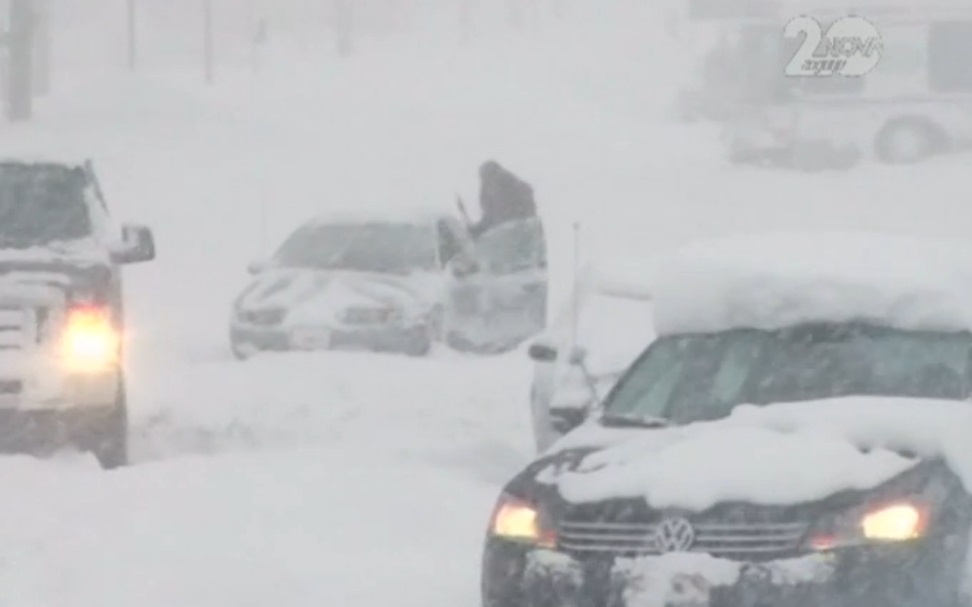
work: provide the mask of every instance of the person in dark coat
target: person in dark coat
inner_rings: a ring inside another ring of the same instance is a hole
[[[480,177],[480,199],[481,217],[479,221],[469,226],[470,233],[475,238],[499,224],[537,216],[537,211],[532,187],[495,161],[491,160],[482,164],[479,171]]]

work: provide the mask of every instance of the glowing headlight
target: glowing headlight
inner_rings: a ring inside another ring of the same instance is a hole
[[[861,508],[827,519],[810,534],[806,543],[807,547],[813,550],[824,551],[879,542],[900,542],[919,539],[925,535],[929,518],[927,508],[916,502],[902,501],[891,504],[885,504],[879,507]]]
[[[492,521],[491,528],[492,535],[509,540],[534,544],[543,547],[554,547],[556,543],[555,533],[546,526],[540,513],[535,506],[508,496],[504,496],[496,508]]]
[[[68,314],[64,333],[61,342],[62,358],[69,370],[80,372],[97,372],[105,370],[118,362],[120,353],[120,338],[112,323],[109,312],[105,309],[93,307],[71,309]]]
[[[861,521],[861,530],[866,539],[874,541],[903,541],[917,539],[923,536],[925,529],[925,516],[923,512],[912,504],[903,503],[882,508],[866,514]]]

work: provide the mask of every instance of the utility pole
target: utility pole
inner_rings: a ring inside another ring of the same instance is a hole
[[[32,117],[33,83],[33,33],[34,27],[31,0],[11,0],[10,7],[9,31],[7,36],[8,62],[7,115],[11,122],[29,121]]]
[[[214,21],[212,0],[203,0],[204,20],[204,61],[205,79],[207,84],[212,84],[215,80],[215,71],[213,21]]]
[[[135,72],[137,68],[137,11],[136,0],[127,0],[127,57],[128,67],[130,71]]]

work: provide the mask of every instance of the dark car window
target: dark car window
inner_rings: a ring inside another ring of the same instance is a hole
[[[816,325],[776,331],[738,330],[706,335],[665,336],[657,340],[631,367],[605,405],[605,416],[665,418],[676,424],[715,419],[728,415],[733,407],[742,404],[761,405],[856,395],[968,400],[972,387],[970,360],[972,356],[972,334],[915,332],[853,324],[849,325]]]
[[[91,219],[85,198],[87,179],[82,170],[56,165],[0,164],[0,246],[25,247],[84,238],[92,234]]]
[[[546,267],[546,246],[541,223],[535,217],[524,220],[512,221],[493,228],[479,237],[476,242],[476,254],[490,273],[498,275],[509,274],[525,270]]]
[[[437,249],[436,233],[431,225],[399,223],[374,222],[355,224],[313,224],[305,226],[293,234],[282,246],[276,256],[278,263],[287,267],[405,274],[418,270],[432,270],[436,269]]]

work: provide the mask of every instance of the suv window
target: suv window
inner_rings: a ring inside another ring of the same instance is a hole
[[[677,424],[725,418],[739,404],[759,405],[857,395],[965,400],[972,391],[972,335],[965,333],[945,333],[906,331],[860,324],[807,325],[778,331],[740,330],[700,335],[666,336],[655,341],[631,367],[605,405],[605,418],[617,417],[625,420],[663,418]]]
[[[60,165],[46,165],[6,163],[0,165],[0,247],[27,247],[82,239],[92,234],[92,223],[85,197],[87,178],[84,170]]]

